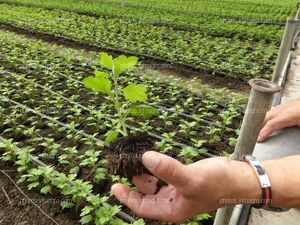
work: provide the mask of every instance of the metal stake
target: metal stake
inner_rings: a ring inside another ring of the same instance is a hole
[[[287,60],[289,52],[290,51],[293,44],[295,34],[297,33],[297,29],[299,28],[299,20],[297,19],[288,19],[286,25],[283,38],[281,44],[279,51],[279,53],[277,58],[275,67],[272,79],[272,82],[278,84],[280,78],[283,72],[285,64]]]
[[[250,96],[245,114],[242,125],[240,133],[235,150],[231,158],[234,160],[239,160],[243,158],[246,154],[252,154],[258,138],[261,127],[267,112],[271,106],[274,93],[279,92],[282,88],[270,81],[262,79],[253,79],[248,82],[252,87]],[[215,225],[228,225],[234,208],[234,206],[229,206],[218,210],[214,224]]]

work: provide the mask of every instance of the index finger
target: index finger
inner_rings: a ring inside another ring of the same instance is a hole
[[[133,191],[125,185],[121,184],[116,184],[112,186],[112,192],[120,202],[124,204],[130,208],[134,212],[141,217],[152,219],[163,220],[169,220],[172,213],[173,198],[170,198],[169,194],[165,192],[160,192],[155,195],[144,195],[140,193]]]

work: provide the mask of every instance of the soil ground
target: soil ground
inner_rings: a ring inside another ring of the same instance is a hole
[[[28,191],[26,185],[19,185],[19,188],[36,204],[50,217],[58,223],[56,224],[48,218],[22,194],[10,180],[0,171],[0,225],[69,225],[80,225],[78,218],[76,218],[74,213],[70,212],[65,212],[60,208],[60,204],[61,200],[57,197],[45,196],[39,194],[35,191]],[[18,174],[14,167],[8,164],[1,162],[0,165],[0,169],[5,172],[16,182],[18,179]]]
[[[50,225],[55,224],[27,199],[5,175],[0,172],[0,225]],[[232,79],[230,82],[225,78],[202,73],[198,71],[195,71],[182,67],[175,66],[170,68],[151,69],[161,77],[165,77],[167,79],[171,79],[171,76],[183,78],[185,82],[197,76],[204,83],[208,83],[213,87],[220,88],[225,86],[230,90],[237,91],[244,94],[249,91],[248,85],[241,81]],[[21,186],[19,186],[25,194],[37,204],[47,215],[53,219],[60,225],[79,225],[78,213],[71,211],[63,211],[60,207],[60,198],[46,196],[39,194],[35,191],[28,191],[26,185]],[[0,29],[8,30],[25,35],[30,38],[43,40],[52,43],[61,44],[67,47],[78,49],[85,49],[90,50],[85,46],[78,46],[78,44],[49,37],[49,36],[31,33],[27,31],[5,26],[5,27],[0,26]],[[18,174],[11,165],[0,162],[0,169],[7,172],[7,173],[15,182],[19,179]],[[155,225],[156,224],[169,224],[160,222],[148,221],[147,224]],[[161,62],[156,62],[152,60],[147,60],[144,62],[149,64],[154,63],[161,63],[161,65],[166,65]],[[208,221],[202,224],[212,224],[212,221]]]

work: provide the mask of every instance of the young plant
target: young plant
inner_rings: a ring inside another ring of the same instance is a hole
[[[1,157],[0,158],[0,159],[6,161],[10,161],[15,162],[17,159],[17,155],[15,149],[15,144],[13,143],[13,139],[8,139],[10,140],[4,140],[0,142],[0,149],[2,148],[6,150],[4,154],[3,153]]]
[[[162,141],[156,142],[155,143],[156,147],[158,147],[159,148],[161,153],[166,153],[171,150],[173,149],[173,147],[171,143],[176,134],[176,132],[170,132],[168,133],[163,133],[162,136],[164,139],[160,140]]]
[[[184,120],[180,120],[181,123],[177,126],[179,126],[179,133],[183,134],[185,138],[188,138],[189,136],[193,136],[197,134],[197,132],[192,130],[192,129],[196,127],[197,123],[196,121],[191,121],[191,122]]]
[[[210,220],[208,219],[212,218],[212,216],[206,213],[202,213],[204,214],[200,214],[195,217],[187,222],[187,223],[181,225],[198,225],[199,223],[202,224],[201,222],[206,220]]]
[[[209,126],[207,126],[207,131],[204,133],[210,137],[209,143],[216,143],[220,141],[221,141],[220,133],[222,132],[222,129],[211,125]]]
[[[50,166],[45,166],[47,167],[42,167],[34,168],[28,171],[28,174],[22,175],[20,179],[19,178],[18,183],[22,183],[22,182],[26,181],[30,184],[28,184],[28,189],[30,190],[34,188],[41,187],[40,192],[44,194],[46,194],[51,193],[52,189],[52,184],[51,186],[52,178],[55,176],[53,170],[54,172],[54,168]]]
[[[182,149],[179,155],[179,156],[183,158],[184,161],[186,165],[193,163],[195,158],[199,158],[200,154],[199,152],[190,147],[186,147]]]
[[[94,75],[84,79],[83,82],[86,87],[101,93],[106,94],[108,99],[112,102],[116,113],[117,121],[117,126],[113,126],[115,127],[106,134],[106,142],[109,143],[116,139],[120,134],[124,136],[128,136],[128,128],[126,123],[129,115],[140,116],[150,116],[157,115],[158,111],[153,108],[149,106],[143,105],[140,103],[144,103],[148,100],[147,87],[145,84],[129,83],[126,87],[122,87],[119,83],[120,75],[130,69],[132,69],[136,66],[138,62],[138,58],[133,56],[129,57],[122,55],[117,58],[113,59],[113,57],[105,53],[100,53],[100,64],[105,68],[111,70],[110,73],[98,71],[95,71]]]
[[[99,151],[89,150],[87,151],[86,151],[84,155],[80,156],[79,158],[81,161],[80,166],[87,166],[91,168],[92,169],[90,175],[94,174],[93,175],[93,180],[95,183],[99,183],[101,180],[105,179],[106,175],[106,169],[102,168],[101,166],[107,162],[104,160],[99,160],[100,153]]]
[[[77,164],[77,157],[78,149],[77,151],[76,147],[67,147],[63,149],[63,151],[65,154],[60,155],[58,159],[59,159],[60,164],[61,164],[69,165],[71,167],[70,172],[70,173],[77,174],[79,170],[79,166]]]

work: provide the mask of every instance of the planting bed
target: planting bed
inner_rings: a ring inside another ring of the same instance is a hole
[[[187,31],[175,29],[164,26],[157,26],[145,23],[129,22],[125,20],[114,18],[97,18],[60,10],[50,10],[38,8],[0,4],[0,23],[45,34],[53,37],[57,37],[71,40],[81,44],[91,45],[95,48],[124,53],[150,58],[171,63],[177,63],[208,72],[238,79],[245,81],[252,77],[270,77],[276,56],[283,27],[278,25],[273,25],[278,27],[273,33],[279,37],[274,38],[270,41],[264,38],[260,38],[254,41],[253,37],[247,38],[241,38],[235,34],[231,38],[225,37],[208,35],[201,31]],[[260,33],[257,30],[256,36]]]
[[[62,174],[76,174],[71,179],[84,180],[86,185],[86,193],[100,194],[102,196],[108,196],[110,186],[118,177],[108,177],[107,172],[107,166],[106,157],[109,151],[104,142],[106,132],[112,125],[114,112],[112,107],[104,96],[92,93],[82,86],[82,79],[93,74],[94,69],[104,70],[97,61],[85,62],[81,60],[58,54],[54,47],[40,41],[35,41],[10,32],[1,32],[0,47],[0,87],[1,97],[0,136],[6,140],[2,146],[3,151],[13,144],[31,154],[48,165],[47,170],[38,173],[37,178],[31,180],[33,166],[26,165],[20,170],[30,188],[39,189],[46,194],[61,195],[60,189],[49,177],[41,179],[45,174],[53,169]],[[224,90],[218,91],[205,87],[201,90],[183,90],[175,81],[168,85],[149,75],[128,73],[121,78],[121,83],[126,83],[133,80],[147,84],[149,88],[149,104],[162,110],[160,116],[147,120],[140,118],[130,119],[130,133],[147,132],[158,150],[168,154],[186,163],[213,155],[219,155],[232,152],[238,128],[242,114],[240,109],[244,108],[245,98],[238,94],[232,94]],[[106,223],[112,223],[114,213],[109,210]],[[4,159],[14,161],[24,156],[10,155]],[[84,205],[85,199],[81,199],[78,205],[79,211]],[[64,199],[74,198],[67,194],[63,193]],[[91,59],[97,53],[90,52]],[[110,198],[104,202],[115,202]],[[222,98],[214,99],[222,93]],[[64,207],[72,207],[72,204]]]

